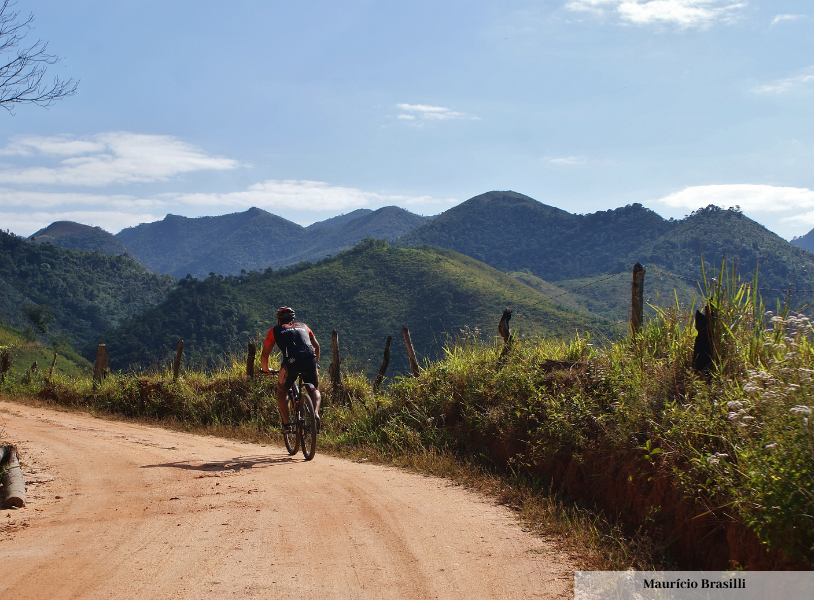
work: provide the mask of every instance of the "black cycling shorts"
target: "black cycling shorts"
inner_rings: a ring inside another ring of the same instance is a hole
[[[300,374],[302,375],[302,381],[318,387],[317,364],[315,355],[308,355],[301,357],[284,359],[280,371],[280,381],[286,390],[290,389]]]

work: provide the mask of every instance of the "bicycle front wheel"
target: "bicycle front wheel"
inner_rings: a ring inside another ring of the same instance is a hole
[[[291,429],[291,432],[285,431],[283,433],[283,437],[286,448],[290,456],[296,454],[299,448],[299,443],[300,439],[298,427]],[[288,397],[289,415],[289,422],[294,424],[297,420],[297,415],[295,411],[294,400],[290,393]]]
[[[302,440],[302,452],[306,461],[310,461],[314,457],[316,449],[316,440],[317,434],[315,418],[315,414],[311,398],[307,394],[303,394],[300,401],[301,407],[301,414],[300,429]]]

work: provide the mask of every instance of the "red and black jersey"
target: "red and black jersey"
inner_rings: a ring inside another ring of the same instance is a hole
[[[308,355],[314,355],[315,351],[312,342],[314,335],[308,326],[303,323],[297,322],[292,323],[280,324],[274,326],[269,330],[264,342],[264,347],[271,348],[276,342],[276,344],[286,359],[301,357]]]

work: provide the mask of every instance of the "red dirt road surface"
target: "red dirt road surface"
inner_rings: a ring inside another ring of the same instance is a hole
[[[0,512],[0,597],[18,600],[30,598],[294,598],[347,599],[548,598],[569,596],[574,566],[552,543],[523,532],[510,511],[448,482],[395,469],[334,458],[319,453],[311,463],[288,455],[283,448],[183,433],[0,401],[0,424],[7,438],[18,444],[27,484],[28,507]]]

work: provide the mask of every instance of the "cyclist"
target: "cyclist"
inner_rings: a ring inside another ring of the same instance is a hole
[[[311,330],[306,324],[295,321],[295,311],[287,305],[279,308],[276,315],[278,324],[270,328],[264,342],[261,358],[261,370],[265,373],[269,373],[269,356],[275,344],[279,347],[282,355],[277,388],[277,400],[283,423],[283,431],[292,431],[287,400],[287,393],[294,383],[298,375],[302,375],[302,381],[314,386],[313,391],[309,393],[314,404],[317,432],[320,428],[319,411],[322,397],[318,389],[318,362],[320,354],[320,346]]]

